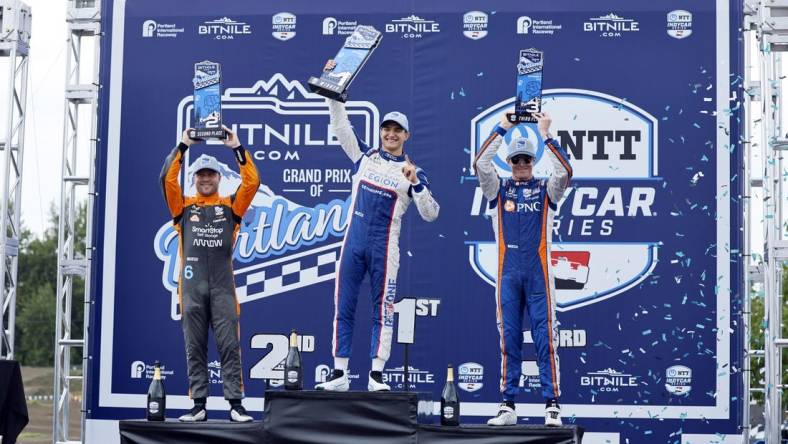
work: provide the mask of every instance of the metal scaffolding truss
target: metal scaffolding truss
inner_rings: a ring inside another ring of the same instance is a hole
[[[750,259],[751,210],[757,203],[751,201],[751,192],[754,187],[762,192],[763,236],[763,259],[751,267],[745,282],[748,290],[751,282],[762,282],[764,291],[764,350],[750,350],[749,297],[745,294],[744,317],[745,321],[744,330],[747,346],[744,368],[745,407],[744,418],[745,442],[749,442],[749,408],[750,394],[757,391],[764,393],[764,435],[766,444],[779,444],[783,417],[782,400],[785,388],[782,383],[782,349],[788,346],[788,339],[782,337],[782,268],[788,257],[788,242],[785,238],[783,162],[783,152],[788,151],[788,137],[782,123],[782,54],[788,50],[788,0],[745,0],[745,81],[748,93],[746,111],[753,111],[757,104],[761,115],[759,133],[752,133],[753,115],[746,115],[747,123],[743,139],[745,148],[745,175],[748,179],[745,185],[745,258]],[[752,357],[765,360],[764,387],[749,387],[750,361]],[[760,156],[760,165],[750,165],[751,153]],[[749,73],[751,63],[760,71],[757,79]],[[759,144],[750,143],[754,137],[761,139]],[[758,50],[752,51],[756,43]],[[760,174],[752,173],[760,170]]]
[[[67,0],[67,22],[68,26],[61,187],[58,240],[58,260],[56,300],[56,327],[53,426],[53,442],[58,443],[83,442],[87,409],[84,379],[88,361],[89,320],[91,308],[90,289],[90,273],[94,247],[92,243],[92,218],[95,194],[95,174],[97,111],[99,84],[98,78],[100,38],[100,0]],[[79,436],[70,436],[68,425],[72,413],[70,408],[71,383],[75,381],[82,381],[82,393],[81,424]],[[79,333],[72,330],[73,304],[84,304],[83,329]],[[76,224],[81,196],[86,199],[87,208],[85,233],[78,233]],[[74,372],[71,361],[73,349],[80,349],[82,353],[81,372]],[[72,300],[74,286],[78,284],[80,277],[84,285],[84,299],[77,301]],[[94,52],[91,64],[82,61],[85,51],[91,44]],[[85,251],[78,251],[77,238],[84,234]],[[80,118],[80,110],[89,114],[89,119]],[[84,142],[88,143],[90,150],[86,150]],[[89,140],[82,140],[87,134]]]
[[[21,199],[28,77],[30,28],[31,16],[29,7],[17,0],[0,0],[0,59],[6,59],[8,67],[8,76],[5,89],[0,90],[7,93],[5,100],[6,121],[0,144],[0,218],[0,279],[0,359],[14,359],[15,310],[17,293],[18,246],[20,233]]]

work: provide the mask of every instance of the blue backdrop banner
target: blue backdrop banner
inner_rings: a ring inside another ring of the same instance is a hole
[[[240,229],[234,254],[246,403],[259,419],[266,379],[280,379],[291,328],[300,332],[306,387],[325,380],[332,364],[331,343],[335,270],[349,215],[352,166],[330,130],[327,100],[308,91],[307,83],[339,49],[356,25],[371,25],[383,33],[381,44],[350,87],[347,109],[359,139],[378,147],[380,117],[394,109],[409,115],[411,135],[405,151],[427,174],[442,213],[435,223],[424,223],[412,208],[403,219],[398,293],[397,318],[415,317],[415,343],[410,346],[410,382],[404,379],[404,346],[395,342],[384,375],[394,389],[432,392],[438,400],[448,362],[456,366],[464,422],[481,422],[498,411],[500,367],[494,291],[497,250],[472,160],[502,113],[514,108],[519,50],[533,47],[544,51],[542,109],[553,116],[552,132],[570,154],[575,176],[555,216],[551,262],[556,277],[564,422],[586,426],[590,443],[684,443],[739,442],[742,407],[740,305],[743,294],[741,192],[738,102],[741,92],[740,2],[670,0],[656,3],[614,0],[545,2],[443,0],[374,2],[196,1],[104,0],[98,206],[96,218],[89,402],[91,421],[141,417],[155,359],[163,362],[169,409],[189,409],[186,363],[177,289],[179,262],[177,238],[157,180],[165,157],[193,121],[193,64],[205,60],[222,63],[222,120],[236,131],[259,169],[262,183]],[[350,370],[353,389],[365,390],[372,312],[366,280],[360,293]],[[541,423],[543,407],[531,331],[525,331],[519,411],[531,423]],[[189,149],[186,165],[203,155],[215,156],[222,166],[221,193],[230,195],[241,181],[231,151],[214,142]],[[209,409],[225,409],[218,355],[211,344]],[[523,123],[507,136],[522,135],[542,146],[535,124]],[[548,176],[552,168],[539,148],[535,175]],[[503,148],[495,160],[500,176],[510,176]],[[181,180],[188,195],[196,193],[188,167]]]

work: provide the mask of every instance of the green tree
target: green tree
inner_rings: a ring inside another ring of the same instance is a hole
[[[54,305],[54,288],[47,283],[35,288],[33,292],[27,296],[24,304],[20,304],[16,321],[17,327],[17,357],[24,365],[35,366],[51,366],[53,361],[53,349],[55,338],[55,323],[56,319]]]
[[[28,230],[23,230],[21,238],[17,277],[18,282],[15,351],[16,357],[23,365],[36,366],[52,366],[54,361],[55,326],[56,322],[57,254],[59,216],[55,206],[50,206],[48,227],[41,235],[35,236]],[[83,326],[83,310],[84,280],[76,277],[73,284],[72,309],[72,337],[80,338]],[[86,204],[82,203],[78,207],[75,223],[76,239],[75,251],[81,256],[84,252],[86,225]],[[81,353],[72,353],[72,364],[79,364]]]
[[[764,315],[765,306],[764,293],[761,286],[760,291],[750,288],[750,328],[751,332],[750,345],[750,350],[764,350],[764,333],[766,326]],[[765,383],[765,363],[763,357],[752,357],[751,361],[750,387],[764,388]],[[782,315],[782,338],[788,337],[788,330],[785,325],[788,320],[788,266],[783,266],[782,281],[782,294],[783,298]],[[782,368],[782,385],[788,384],[788,359],[783,351]],[[764,401],[764,392],[752,392],[752,398],[762,405]],[[783,393],[783,410],[788,410],[788,394]]]

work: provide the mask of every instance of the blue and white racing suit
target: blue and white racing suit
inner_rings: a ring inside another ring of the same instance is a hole
[[[555,296],[553,276],[549,266],[553,215],[572,176],[572,170],[567,153],[552,139],[545,140],[545,152],[554,167],[549,179],[533,177],[526,181],[516,181],[511,178],[500,179],[492,162],[507,130],[497,126],[481,147],[475,161],[475,168],[484,195],[488,201],[498,248],[498,264],[496,290],[496,314],[501,350],[501,376],[500,389],[505,401],[513,401],[519,390],[522,360],[521,349],[523,341],[523,309],[527,309],[531,324],[532,337],[536,348],[542,393],[546,399],[559,397],[558,323],[555,316]]]
[[[405,155],[395,156],[381,149],[371,149],[358,138],[352,128],[343,104],[330,99],[331,128],[347,155],[354,164],[351,203],[352,213],[342,246],[336,280],[334,297],[335,309],[333,324],[333,357],[350,358],[355,314],[360,285],[366,273],[370,275],[373,325],[371,336],[370,358],[387,361],[390,353],[396,293],[397,274],[399,266],[399,236],[402,217],[413,200],[421,217],[430,223],[438,217],[440,207],[431,194],[425,172],[417,168],[418,184],[413,184],[402,174],[402,169],[406,164]]]

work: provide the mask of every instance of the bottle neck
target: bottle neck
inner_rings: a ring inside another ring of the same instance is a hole
[[[157,366],[155,369],[153,379],[156,380],[161,380],[161,369]]]
[[[293,348],[297,348],[298,344],[297,335],[295,332],[292,332],[290,336],[290,347]]]
[[[452,367],[448,367],[447,374],[447,382],[453,382],[454,380],[454,374],[453,369]]]

